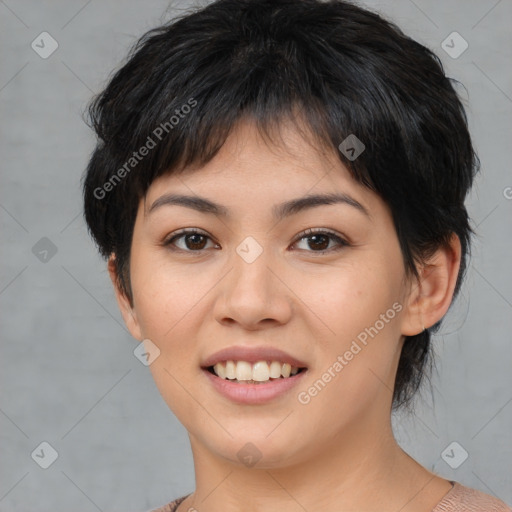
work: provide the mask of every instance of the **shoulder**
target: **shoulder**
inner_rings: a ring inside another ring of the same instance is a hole
[[[147,512],[175,512],[178,506],[184,501],[187,496],[183,496],[161,507]]]
[[[499,499],[472,488],[466,487],[454,481],[454,485],[452,488],[435,507],[431,512],[512,512],[512,508]],[[184,501],[187,496],[183,496],[162,507],[153,510],[150,512],[175,512],[180,503]]]
[[[452,488],[435,507],[432,512],[512,512],[512,508],[499,499],[472,488],[467,487],[455,482]]]

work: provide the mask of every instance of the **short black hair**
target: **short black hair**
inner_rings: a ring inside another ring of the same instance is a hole
[[[90,102],[87,119],[99,138],[83,179],[84,214],[89,230],[105,259],[114,253],[119,287],[133,303],[129,274],[130,250],[138,204],[156,177],[182,171],[191,165],[204,165],[216,155],[237,123],[245,118],[255,122],[260,133],[272,141],[283,120],[293,120],[298,129],[304,125],[317,144],[336,152],[356,180],[377,193],[390,206],[407,273],[418,276],[416,265],[448,242],[454,232],[462,245],[462,260],[456,287],[457,294],[465,269],[472,234],[464,202],[479,166],[469,134],[465,109],[455,89],[458,82],[446,76],[440,59],[430,50],[404,34],[398,27],[378,14],[342,0],[217,0],[145,33],[133,47],[124,65],[115,73],[104,90]],[[435,326],[405,340],[398,367],[393,398],[394,408],[410,402],[431,362],[431,334],[439,328],[440,321]],[[355,135],[366,148],[355,161],[337,148],[350,135]]]

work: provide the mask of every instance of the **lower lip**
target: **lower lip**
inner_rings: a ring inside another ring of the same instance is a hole
[[[307,371],[303,370],[295,375],[290,377],[277,379],[259,384],[242,384],[218,377],[206,369],[203,369],[203,372],[218,392],[222,395],[236,403],[243,404],[257,405],[266,403],[284,394],[297,385]]]

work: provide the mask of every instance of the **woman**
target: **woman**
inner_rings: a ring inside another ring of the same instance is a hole
[[[406,454],[395,441],[391,427],[391,409],[407,405],[420,385],[429,361],[430,340],[460,287],[466,265],[471,232],[464,202],[478,167],[460,100],[435,55],[379,16],[343,1],[220,0],[144,35],[125,64],[91,105],[91,120],[99,139],[84,180],[85,218],[108,267],[126,325],[137,340],[163,398],[188,431],[195,463],[196,491],[157,510],[162,511],[398,511],[511,510],[501,501],[431,473]]]

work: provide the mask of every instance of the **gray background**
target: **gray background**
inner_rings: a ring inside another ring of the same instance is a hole
[[[148,370],[132,355],[137,343],[128,334],[118,312],[105,265],[96,252],[81,216],[80,178],[94,143],[91,131],[82,122],[81,113],[87,101],[106,84],[106,78],[141,34],[191,5],[185,2],[170,4],[166,1],[0,0],[0,117],[2,166],[0,200],[1,248],[0,297],[2,342],[0,360],[0,511],[143,511],[194,490],[193,466],[186,432],[159,396]],[[422,0],[365,1],[364,5],[386,14],[411,35],[437,52],[449,74],[464,83],[471,129],[483,167],[468,205],[478,234],[466,285],[435,343],[439,364],[433,379],[433,397],[427,388],[418,402],[416,415],[395,417],[397,437],[410,454],[439,474],[512,502],[512,445],[510,434],[512,411],[511,361],[512,253],[510,218],[512,205],[511,146],[512,76],[510,67],[512,6],[511,0],[446,0],[442,2]],[[470,46],[457,60],[447,55],[440,44],[453,31],[459,32]],[[30,46],[42,31],[48,31],[60,46],[48,59],[42,59]],[[454,440],[470,454],[467,460],[456,469],[451,469],[440,454]],[[45,440],[58,452],[58,459],[47,469],[40,468],[30,455]],[[45,254],[43,236],[51,240],[58,252]]]

